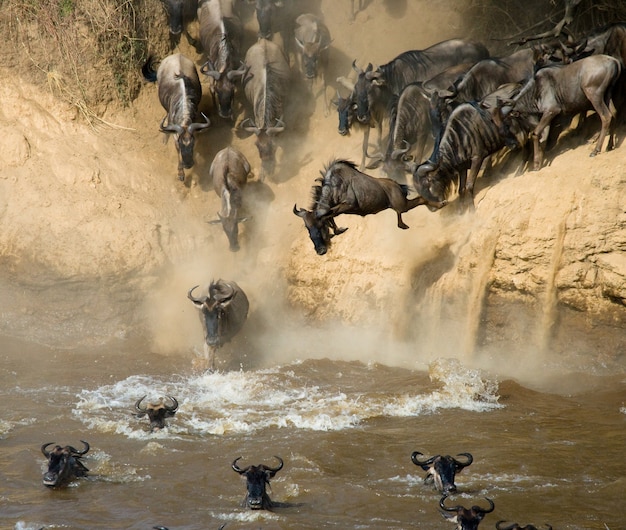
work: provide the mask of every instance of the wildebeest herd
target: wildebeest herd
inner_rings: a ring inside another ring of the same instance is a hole
[[[360,168],[347,157],[328,162],[312,189],[313,201],[307,210],[294,205],[292,213],[302,218],[318,256],[329,252],[331,238],[346,232],[334,219],[341,214],[370,215],[390,208],[396,212],[398,228],[409,229],[401,215],[422,204],[434,212],[453,202],[455,192],[464,204],[472,206],[475,181],[486,159],[499,153],[521,151],[532,146],[534,171],[542,168],[546,148],[558,141],[558,133],[577,115],[582,123],[588,111],[596,111],[602,126],[592,156],[600,152],[608,135],[608,150],[615,145],[615,127],[624,109],[626,45],[626,22],[600,28],[577,40],[553,41],[519,50],[507,56],[493,57],[484,44],[463,39],[446,40],[421,50],[408,50],[380,66],[352,64],[354,82],[347,75],[336,82],[339,134],[344,135],[357,125],[365,129]],[[325,95],[327,64],[332,58],[332,38],[320,15],[309,13],[282,15],[283,3],[276,0],[255,0],[259,40],[245,51],[241,50],[243,29],[235,0],[166,0],[173,43],[192,18],[197,18],[202,66],[198,69],[194,60],[176,52],[162,59],[156,71],[151,58],[142,69],[146,79],[158,82],[158,98],[166,114],[160,121],[160,131],[174,138],[178,159],[177,176],[182,182],[194,164],[195,136],[213,123],[200,109],[203,91],[200,74],[207,78],[217,119],[236,120],[234,100],[242,97],[251,108],[249,115],[239,121],[239,127],[253,134],[261,165],[260,178],[271,177],[276,167],[276,136],[285,130],[285,100],[292,79],[290,49],[298,53],[302,76],[309,80],[323,77]],[[235,281],[211,281],[206,295],[194,295],[197,285],[186,294],[201,314],[208,368],[215,369],[215,350],[233,338],[245,324],[249,309],[248,297]],[[426,457],[416,450],[410,460],[427,473],[424,480],[442,494],[438,504],[445,516],[462,530],[476,529],[486,514],[493,512],[496,504],[486,497],[487,507],[453,505],[448,497],[456,492],[455,475],[474,462],[471,453]],[[253,165],[232,145],[216,153],[208,172],[221,203],[219,218],[232,251],[239,250],[238,225],[242,220],[242,197]],[[91,447],[83,440],[83,450],[46,443],[40,449],[49,462],[42,484],[56,488],[89,473],[82,460]],[[271,500],[265,487],[285,463],[277,455],[278,466],[258,465],[239,466],[239,456],[230,467],[246,479],[247,493],[243,504],[253,510],[295,506]],[[148,416],[150,432],[166,428],[166,418],[172,418],[178,410],[178,400],[170,395],[156,403],[144,403],[145,395],[134,403],[136,417]],[[497,530],[532,530],[536,527],[498,521]],[[376,178],[364,172],[368,157],[370,169],[380,165],[387,177]],[[376,152],[370,157],[369,129],[378,128]],[[278,44],[272,36],[287,29],[290,38]],[[433,145],[429,157],[423,157],[427,145]],[[344,97],[340,93],[346,86],[351,91]]]

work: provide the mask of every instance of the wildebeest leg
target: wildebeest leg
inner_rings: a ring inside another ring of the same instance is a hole
[[[604,101],[602,94],[600,97],[594,96],[590,93],[585,92],[601,120],[601,129],[595,149],[590,154],[591,158],[601,152],[604,140],[611,125],[612,117],[611,111]],[[612,134],[609,139],[609,143],[612,144]],[[606,150],[609,150],[608,145]]]
[[[397,214],[397,224],[398,228],[400,228],[404,230],[409,228],[409,226],[404,223],[401,216],[402,215],[401,212],[396,212]]]
[[[554,117],[560,113],[558,111],[550,110],[545,112],[544,112],[538,124],[532,133],[534,152],[534,170],[538,171],[541,167],[543,160],[543,150],[541,146],[540,139],[545,128],[549,126]]]
[[[432,211],[440,209],[448,204],[446,200],[434,202],[426,200],[424,197],[419,196],[414,198],[407,201],[407,211],[412,209],[420,205],[426,205]]]
[[[485,157],[480,156],[476,156],[472,158],[470,169],[466,179],[465,186],[460,189],[460,193],[462,197],[466,200],[470,200],[473,202],[474,189],[474,185],[478,174],[480,170]]]
[[[367,153],[367,150],[369,142],[370,128],[368,124],[364,129],[364,133],[362,149],[362,158],[360,167],[360,171],[364,171],[365,169],[365,161]]]
[[[331,228],[332,228],[334,235],[339,235],[343,233],[349,229],[346,227],[339,228],[336,224],[336,223],[333,217],[330,217],[328,221]]]

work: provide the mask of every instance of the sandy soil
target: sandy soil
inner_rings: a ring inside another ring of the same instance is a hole
[[[271,181],[258,182],[259,163],[253,137],[242,137],[212,111],[209,96],[202,103],[215,124],[198,141],[196,164],[184,184],[176,179],[176,153],[172,143],[164,144],[157,127],[163,114],[154,85],[146,84],[131,108],[108,110],[94,127],[83,122],[75,109],[56,99],[46,87],[34,85],[7,68],[0,68],[0,129],[4,142],[0,155],[0,263],[2,267],[3,332],[49,343],[102,342],[148,330],[157,350],[186,350],[198,346],[199,326],[185,294],[190,287],[221,277],[237,280],[248,292],[260,326],[266,331],[280,324],[284,308],[320,322],[343,322],[371,327],[404,342],[424,341],[424,348],[441,348],[443,335],[451,352],[531,342],[544,347],[558,339],[565,350],[575,342],[584,354],[592,348],[591,330],[608,336],[603,360],[622,362],[626,346],[622,331],[626,321],[626,195],[624,191],[624,148],[589,159],[590,146],[580,136],[562,139],[549,168],[515,177],[509,167],[479,179],[475,213],[461,215],[451,206],[435,214],[421,208],[404,215],[410,231],[397,230],[393,211],[364,218],[342,218],[341,224],[350,228],[323,258],[315,254],[300,219],[291,214],[294,203],[308,207],[311,187],[323,166],[335,157],[359,160],[361,136],[339,137],[334,107],[327,113],[322,95],[314,101],[302,95],[307,87],[297,84],[288,107],[287,130],[281,135],[277,173]],[[406,49],[419,48],[462,34],[462,15],[452,2],[440,1],[425,10],[423,2],[372,2],[351,22],[348,2],[319,1],[333,38],[328,99],[335,95],[337,75],[351,75],[350,62],[382,64]],[[206,222],[215,218],[220,205],[207,176],[213,154],[232,142],[249,158],[256,174],[247,187],[246,204],[250,218],[243,227],[241,252],[231,253],[220,227]],[[180,51],[200,61],[194,50],[183,43]],[[429,31],[415,31],[416,19]]]

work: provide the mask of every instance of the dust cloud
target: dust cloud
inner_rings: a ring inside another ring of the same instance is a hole
[[[545,366],[555,314],[543,313],[529,295],[530,309],[521,309],[517,298],[509,309],[488,304],[488,291],[496,284],[505,300],[513,277],[524,294],[543,282],[550,275],[553,293],[560,279],[555,272],[568,253],[552,254],[526,276],[503,267],[494,273],[494,264],[504,253],[502,237],[517,238],[529,221],[521,220],[517,231],[510,220],[541,208],[500,174],[477,184],[477,212],[461,215],[450,206],[435,214],[420,206],[403,216],[410,230],[399,230],[392,210],[366,217],[343,216],[337,221],[350,230],[334,239],[329,254],[317,257],[300,218],[292,214],[293,205],[309,207],[312,186],[323,167],[336,158],[360,161],[362,136],[356,132],[346,138],[338,135],[336,111],[330,102],[340,88],[334,79],[354,75],[351,65],[383,64],[407,49],[419,49],[448,38],[467,36],[464,14],[457,2],[369,1],[353,20],[349,2],[321,0],[305,3],[308,10],[323,15],[332,37],[327,88],[318,81],[312,88],[295,79],[285,112],[286,130],[279,136],[276,175],[259,182],[260,163],[253,138],[214,116],[206,84],[203,105],[215,123],[197,140],[196,165],[183,185],[176,178],[176,154],[173,144],[163,145],[157,128],[163,112],[154,85],[146,84],[130,109],[109,109],[103,119],[110,125],[91,129],[42,88],[4,74],[0,94],[7,103],[0,116],[0,126],[7,132],[5,156],[10,156],[0,176],[0,189],[8,201],[0,209],[5,227],[0,243],[12,286],[3,291],[13,300],[1,332],[34,338],[28,324],[38,322],[38,312],[46,312],[45,327],[34,339],[65,347],[146,334],[151,351],[179,357],[184,364],[202,351],[202,332],[197,311],[185,295],[196,284],[204,291],[212,279],[235,280],[250,298],[250,315],[241,333],[217,355],[233,366],[255,367],[305,358],[357,360],[424,369],[433,359],[450,356],[499,373],[520,374],[523,368],[530,378]],[[220,202],[207,176],[210,162],[220,149],[233,143],[250,160],[254,174],[244,194],[247,221],[241,224],[241,251],[232,254],[220,226],[207,224],[216,217]],[[249,5],[244,15],[249,44],[255,39],[256,21]],[[41,304],[34,310],[24,297],[11,296],[17,291],[36,293]],[[568,220],[569,213],[545,204],[542,210]],[[182,40],[180,50],[200,63],[200,56]],[[547,184],[528,180],[539,198]],[[489,188],[500,178],[504,194],[498,196]],[[246,109],[240,97],[238,123],[244,118]],[[508,200],[516,196],[515,204],[493,209]],[[39,281],[23,278],[36,269]],[[561,194],[556,176],[555,180],[553,196]],[[554,359],[555,370],[565,363]],[[61,299],[64,311],[55,312]]]

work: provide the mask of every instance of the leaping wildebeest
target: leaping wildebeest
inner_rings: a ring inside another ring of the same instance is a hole
[[[240,50],[243,28],[235,9],[234,0],[199,0],[198,15],[200,38],[206,59],[205,63],[201,68],[201,72],[212,79],[211,90],[214,103],[221,118],[232,120],[236,81],[245,73],[245,68],[240,65]]]
[[[364,215],[375,214],[387,209],[393,209],[397,215],[397,226],[402,229],[410,228],[402,221],[402,214],[420,205],[424,204],[437,209],[443,207],[442,203],[430,203],[419,196],[408,200],[409,187],[387,178],[376,178],[359,171],[354,163],[346,160],[334,160],[321,172],[322,178],[316,180],[321,183],[313,187],[313,203],[310,210],[300,209],[294,204],[293,213],[303,219],[318,256],[327,253],[330,240],[330,228],[337,235],[344,232],[347,228],[337,228],[333,217],[343,214]]]
[[[439,504],[440,508],[446,512],[453,512],[450,514],[446,513],[442,513],[443,516],[451,522],[456,523],[456,530],[476,530],[486,514],[493,512],[495,506],[492,500],[485,497],[485,498],[490,505],[490,507],[485,509],[475,505],[468,509],[460,505],[458,505],[451,507],[446,507],[445,504],[446,494],[440,500]]]
[[[212,281],[208,288],[208,295],[197,298],[193,296],[193,292],[198,286],[194,287],[188,291],[188,297],[199,310],[205,338],[204,347],[205,355],[208,361],[209,370],[215,370],[215,354],[217,350],[236,336],[243,326],[247,318],[249,307],[249,301],[244,291],[233,281],[225,281],[220,278],[217,282]]]
[[[238,228],[238,223],[247,220],[239,216],[243,200],[243,193],[251,168],[247,159],[239,150],[233,147],[227,147],[218,152],[214,158],[210,167],[209,174],[212,180],[214,190],[221,200],[221,209],[218,214],[219,220],[228,239],[230,250],[234,252],[239,251]]]
[[[443,456],[438,455],[422,460],[418,458],[424,454],[416,451],[411,454],[411,459],[414,464],[422,468],[427,473],[424,479],[424,483],[429,484],[433,484],[436,489],[446,495],[457,490],[455,483],[455,476],[474,461],[471,453],[462,453],[456,456],[461,456],[465,457],[465,461],[461,461],[448,455]]]
[[[150,432],[153,432],[162,429],[166,427],[165,419],[174,416],[178,408],[178,402],[173,396],[167,396],[172,404],[166,404],[161,397],[158,403],[148,403],[142,407],[141,404],[146,397],[145,395],[135,402],[135,416],[141,418],[147,415],[150,423],[149,426]]]
[[[49,446],[54,444],[54,442],[46,443],[41,446],[41,451],[48,461],[48,468],[43,477],[43,484],[51,488],[65,485],[73,479],[87,476],[89,470],[80,460],[90,449],[89,445],[86,441],[80,440],[84,445],[84,449],[80,451],[71,446],[65,446],[55,445],[51,450],[47,450]]]
[[[178,178],[183,182],[185,178],[184,169],[192,169],[194,161],[195,134],[206,129],[210,124],[209,119],[198,110],[202,96],[202,90],[197,70],[192,60],[181,54],[173,54],[162,60],[156,72],[152,68],[152,58],[148,59],[142,70],[145,78],[150,81],[158,83],[158,94],[161,105],[166,110],[166,114],[161,123],[160,130],[165,133],[174,135],[178,157]],[[204,123],[198,122],[200,115],[204,119]]]
[[[279,456],[274,456],[280,463],[277,467],[270,467],[263,464],[257,465],[250,465],[244,468],[240,468],[237,463],[242,457],[236,458],[232,464],[232,469],[242,476],[246,478],[247,493],[242,505],[253,510],[266,510],[270,511],[279,504],[271,500],[266,490],[266,486],[270,483],[270,479],[274,477],[278,471],[282,469],[284,464],[283,460]]]
[[[266,175],[272,175],[275,167],[276,146],[272,138],[284,130],[283,114],[284,102],[291,73],[288,62],[281,48],[269,40],[259,39],[246,53],[245,63],[247,70],[243,78],[243,85],[246,98],[252,107],[253,117],[245,119],[240,126],[256,135],[256,144],[261,160],[262,166],[259,178],[262,182]]]

